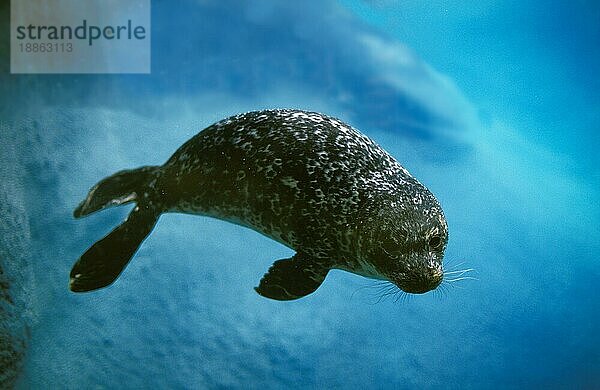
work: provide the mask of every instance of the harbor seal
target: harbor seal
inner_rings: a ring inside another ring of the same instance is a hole
[[[365,135],[339,120],[319,113],[287,109],[277,109],[239,114],[209,126],[181,146],[165,164],[121,171],[101,181],[91,189],[85,200],[74,210],[76,219],[107,207],[132,202],[137,204],[123,223],[87,250],[74,265],[70,275],[70,289],[76,292],[89,291],[104,287],[114,282],[152,229],[162,213],[170,212],[189,213],[213,217],[251,228],[297,251],[291,258],[275,261],[255,289],[262,296],[278,300],[292,300],[311,294],[321,285],[330,269],[340,269],[371,278],[388,280],[407,293],[423,293],[436,288],[443,279],[442,261],[448,238],[447,224],[441,206],[432,193],[417,180],[390,155]]]

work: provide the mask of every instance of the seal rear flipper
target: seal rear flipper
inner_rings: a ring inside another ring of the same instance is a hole
[[[85,200],[78,205],[74,212],[74,217],[79,218],[99,210],[109,207],[128,203],[136,200],[148,184],[155,176],[160,167],[156,166],[145,166],[136,169],[120,171],[98,182],[89,192]]]
[[[261,280],[259,284],[255,289],[259,294],[265,297],[277,300],[292,300],[300,298],[310,294],[317,290],[324,280],[330,268],[323,265],[318,260],[307,258],[301,254],[297,254],[291,258],[279,260],[275,261]]]
[[[98,289],[109,285],[115,281],[135,253],[142,242],[152,230],[158,218],[158,214],[153,210],[137,206],[129,215],[127,219],[110,233],[87,250],[74,265],[70,274],[70,289],[75,292],[83,292]]]

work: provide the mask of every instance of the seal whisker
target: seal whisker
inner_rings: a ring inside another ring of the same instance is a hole
[[[399,292],[403,292],[399,288],[391,283],[390,282],[390,286],[384,292],[380,294],[376,303],[382,302],[386,300],[387,298],[391,296],[396,296]]]
[[[411,299],[412,295],[401,290],[399,290],[398,293],[399,294],[395,297],[394,302],[398,302],[399,301],[402,303],[406,303]]]
[[[363,286],[357,288],[352,294],[351,299],[353,298],[356,293],[360,290],[369,289],[374,291],[367,295],[376,299],[370,304],[376,304],[384,301],[391,295],[395,294],[398,289],[392,282],[385,280],[378,280]]]
[[[381,282],[373,284],[369,287],[380,290],[392,287],[394,286],[393,283],[389,282],[390,281],[384,281],[386,282]]]
[[[353,291],[351,295],[350,300],[352,300],[356,293],[360,290],[362,290],[368,288],[376,288],[376,286],[369,285],[365,285],[357,288]]]
[[[393,292],[394,292],[398,289],[394,286],[388,286],[384,288],[382,288],[379,290],[379,294]]]
[[[462,275],[469,272],[476,271],[472,268],[467,269],[454,271],[444,272],[444,276],[456,274],[458,274]]]
[[[450,283],[451,283],[463,280],[478,280],[477,278],[468,276],[463,276],[465,277],[459,277],[452,279],[447,279],[446,281]]]
[[[439,291],[439,295],[440,299],[446,298],[445,297],[449,294],[448,285],[444,283],[442,283],[436,291]]]
[[[448,284],[446,283],[442,283],[436,291],[439,291],[440,295],[440,298],[444,298],[448,293]]]
[[[445,284],[446,287],[449,286],[453,288],[457,288],[462,289],[465,287],[458,284],[446,283]]]
[[[358,291],[366,289],[373,289],[377,291],[371,295],[378,296],[383,292],[387,292],[395,288],[394,284],[388,281],[384,280],[376,280],[378,281],[373,281],[365,285],[359,287],[354,290],[351,295],[350,299],[352,300]]]
[[[442,290],[440,289],[435,289],[433,292],[433,294],[434,298],[439,299],[442,297]]]
[[[463,261],[459,263],[455,264],[454,265],[452,260],[450,260],[446,262],[446,265],[445,270],[449,271],[453,271],[462,266],[467,262],[465,261]]]
[[[377,297],[378,302],[385,300],[386,298],[387,297],[396,293],[397,292],[393,290],[389,290],[391,291],[388,291],[378,294]]]
[[[390,289],[384,292],[380,295],[380,298],[383,298],[388,296],[397,294],[399,290],[394,288],[390,288]]]

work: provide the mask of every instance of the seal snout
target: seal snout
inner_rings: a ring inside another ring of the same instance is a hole
[[[414,294],[422,294],[435,289],[440,285],[443,279],[443,272],[436,267],[427,267],[427,268],[416,270],[415,271],[403,274],[403,277],[398,279],[396,283],[400,289],[406,292]]]

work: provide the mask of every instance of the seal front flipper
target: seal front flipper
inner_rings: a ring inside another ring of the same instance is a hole
[[[135,253],[142,242],[152,230],[159,216],[154,209],[137,206],[129,215],[127,219],[110,233],[87,250],[74,265],[70,274],[70,289],[75,292],[82,292],[94,290],[107,286],[115,281]]]
[[[259,284],[255,289],[259,294],[265,297],[277,300],[292,300],[300,298],[313,293],[323,282],[330,268],[318,260],[309,258],[301,254],[297,254],[291,258],[279,260],[275,261],[266,274],[264,275]]]

